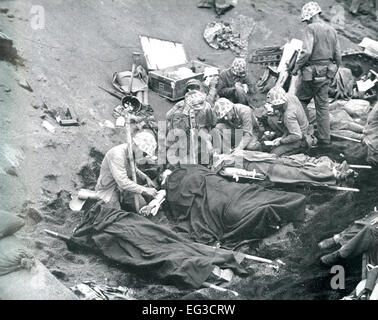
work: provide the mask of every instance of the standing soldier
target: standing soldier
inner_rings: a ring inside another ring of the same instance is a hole
[[[300,69],[302,72],[302,82],[298,90],[297,95],[302,104],[308,117],[307,105],[313,97],[315,101],[317,129],[318,145],[330,145],[330,123],[328,93],[330,80],[333,79],[341,62],[341,54],[336,30],[327,24],[320,18],[321,9],[317,2],[309,2],[303,6],[301,17],[307,24],[303,44],[303,48],[292,74],[296,75]]]

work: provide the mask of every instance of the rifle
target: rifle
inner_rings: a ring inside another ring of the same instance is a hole
[[[128,113],[125,117],[126,123],[125,121],[126,136],[128,147],[127,154],[130,165],[132,177],[132,180],[136,183],[137,183],[136,170],[133,152],[132,145],[131,129],[130,120],[130,116]],[[134,201],[137,214],[138,212],[139,214],[139,200],[137,194],[134,195]]]
[[[118,99],[122,100],[126,95],[121,94],[114,91],[111,91],[104,88],[100,86],[98,86],[100,89],[108,93],[114,97],[118,98]]]
[[[294,69],[298,55],[298,50],[295,50],[292,56],[287,64],[286,63],[287,68],[280,73],[276,85],[277,86],[283,87],[286,82],[286,81],[290,75],[291,71]]]
[[[128,156],[131,169],[132,178],[135,183],[137,183],[136,170],[133,152],[132,145],[131,129],[130,120],[130,116],[128,113],[125,118],[126,118],[126,133],[128,148]],[[129,94],[132,95],[132,87],[136,65],[136,57],[140,54],[136,53],[133,53],[133,62],[132,66],[131,77],[129,87]],[[139,213],[139,200],[137,194],[135,194],[134,197],[134,201],[135,205],[136,213]]]
[[[196,126],[195,117],[195,113],[193,109],[190,109],[189,112],[190,133],[190,164],[197,164],[197,144],[196,142],[198,141],[197,137]]]
[[[77,251],[81,250],[81,251],[85,250],[87,252],[96,252],[96,250],[94,248],[87,246],[83,244],[80,244],[71,239],[72,238],[58,233],[47,229],[44,229],[45,233],[57,239],[61,240],[65,242],[69,250],[73,251]]]

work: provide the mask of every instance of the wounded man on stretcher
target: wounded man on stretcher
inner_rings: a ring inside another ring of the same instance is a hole
[[[254,151],[241,150],[229,155],[219,155],[214,158],[214,169],[222,175],[227,176],[251,178],[257,180],[268,180],[274,183],[281,183],[290,184],[297,183],[306,184],[314,186],[327,186],[347,185],[351,183],[356,175],[355,171],[350,169],[346,161],[340,164],[336,163],[326,156],[315,158],[302,154],[280,157],[274,154]]]

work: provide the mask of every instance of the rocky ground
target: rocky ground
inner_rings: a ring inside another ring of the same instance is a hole
[[[98,85],[110,88],[112,73],[131,69],[131,52],[141,50],[138,36],[143,35],[182,42],[190,59],[205,58],[207,63],[221,67],[228,66],[235,56],[229,51],[211,49],[201,37],[206,23],[217,19],[213,10],[196,8],[197,0],[80,0],[39,0],[45,14],[45,28],[33,29],[35,19],[34,2],[29,0],[1,0],[0,5],[0,31],[11,37],[18,54],[0,61],[0,201],[2,209],[26,216],[27,223],[19,235],[51,272],[69,287],[84,280],[95,280],[100,284],[122,285],[134,289],[136,298],[161,299],[219,297],[214,291],[205,290],[194,293],[156,284],[142,276],[133,274],[96,256],[68,251],[64,243],[45,235],[43,229],[49,229],[69,235],[80,219],[80,213],[71,212],[68,207],[69,197],[83,187],[93,187],[103,155],[111,147],[125,140],[123,130],[107,128],[101,125],[105,120],[113,121],[112,111],[119,101],[100,90]],[[274,237],[262,244],[258,254],[270,258],[280,258],[289,264],[278,273],[263,266],[252,266],[250,277],[231,284],[232,289],[238,291],[243,299],[330,299],[339,298],[350,291],[356,283],[358,268],[351,266],[348,287],[342,292],[331,291],[329,284],[329,270],[319,267],[316,243],[323,238],[341,230],[358,217],[365,215],[376,203],[377,179],[363,172],[357,182],[363,192],[357,194],[328,192],[298,189],[308,195],[308,204],[313,213],[307,224],[280,237]],[[300,8],[305,1],[239,0],[238,6],[219,19],[225,20],[242,16],[252,18],[255,23],[249,42],[249,50],[267,46],[282,45],[289,39],[301,36],[303,30],[299,20]],[[377,27],[370,16],[352,17],[346,11],[344,24],[334,24],[340,34],[342,49],[357,48],[357,44],[365,36],[376,38]],[[78,116],[81,125],[77,127],[58,127],[54,116],[68,107]],[[150,91],[150,102],[159,120],[173,104]],[[334,22],[331,9],[344,2],[318,1],[325,12],[326,21]],[[250,64],[251,74],[255,80],[262,74],[262,67]],[[54,134],[41,126],[45,119],[55,127]],[[340,160],[339,151],[334,149],[334,159]]]

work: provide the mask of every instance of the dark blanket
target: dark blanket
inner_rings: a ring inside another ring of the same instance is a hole
[[[158,225],[139,215],[106,207],[98,203],[85,213],[84,222],[78,226],[70,240],[84,247],[89,247],[99,252],[105,256],[130,268],[134,271],[153,278],[163,283],[184,287],[198,288],[208,278],[215,266],[225,269],[229,268],[239,275],[246,275],[246,273],[235,260],[233,254],[218,253],[211,248],[204,248],[181,237],[166,227]]]
[[[275,229],[274,227],[279,226],[284,223],[302,220],[304,216],[305,204],[305,196],[295,193],[266,190],[258,186],[231,182],[202,166],[184,166],[172,172],[167,181],[167,199],[170,207],[173,220],[178,224],[178,228],[197,241],[208,244],[221,243],[222,247],[231,248],[243,240],[254,239],[261,239],[270,235]]]

